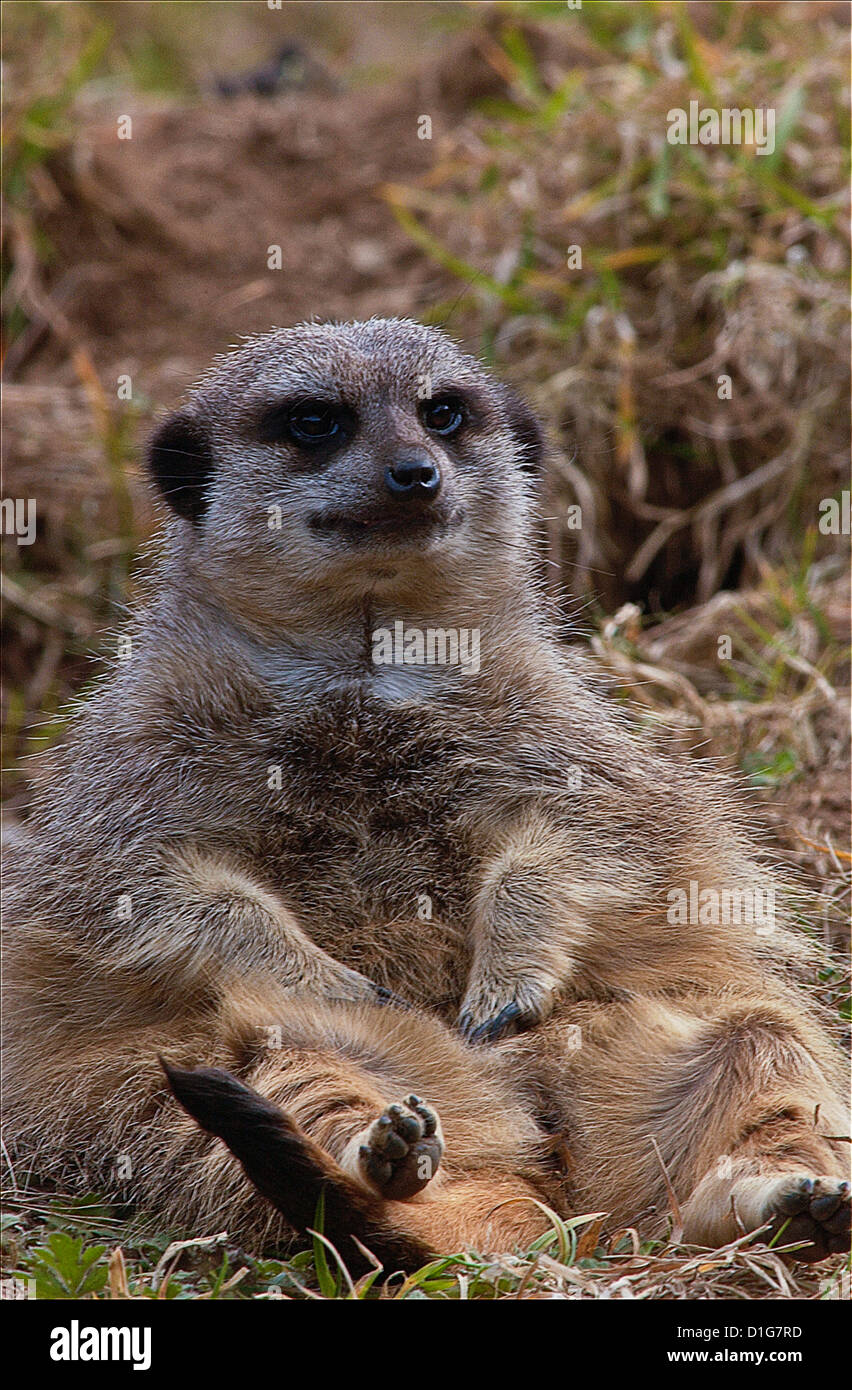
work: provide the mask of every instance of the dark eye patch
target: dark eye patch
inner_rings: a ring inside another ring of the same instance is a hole
[[[299,398],[280,403],[266,410],[259,421],[258,436],[262,443],[284,443],[308,452],[333,450],[351,438],[355,431],[356,419],[353,411],[341,402],[324,400],[317,398]]]

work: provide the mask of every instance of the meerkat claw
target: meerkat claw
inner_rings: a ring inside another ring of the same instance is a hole
[[[497,1014],[476,1026],[469,1014],[463,1014],[459,1022],[461,1032],[468,1042],[474,1044],[495,1042],[504,1037],[511,1036],[521,1030],[525,1023],[532,1023],[532,1017],[526,1014],[516,1001],[512,1001]]]

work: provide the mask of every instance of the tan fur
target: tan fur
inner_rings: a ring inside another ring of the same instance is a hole
[[[836,1185],[849,1169],[841,1101],[845,1067],[798,981],[809,948],[786,922],[782,891],[752,847],[731,792],[712,772],[653,750],[605,697],[580,653],[554,640],[536,583],[531,482],[520,468],[535,432],[523,411],[442,335],[407,322],[304,326],[253,340],[220,363],[154,445],[160,474],[209,459],[197,513],[172,520],[167,554],[147,606],[132,626],[133,653],[87,705],[38,794],[30,846],[16,853],[6,907],[6,1135],[19,1174],[117,1185],[165,1220],[226,1226],[243,1238],[284,1239],[285,1227],[257,1197],[225,1147],[199,1131],[169,1097],[156,1056],[227,1069],[272,1101],[375,1202],[356,1155],[377,1116],[412,1090],[437,1107],[447,1148],[435,1178],[410,1201],[385,1201],[377,1216],[437,1251],[525,1244],[546,1225],[536,1200],[661,1230],[669,1206],[665,1169],[694,1242],[721,1242],[770,1218],[781,1178],[813,1175]],[[310,519],[373,514],[388,461],[415,449],[442,468],[436,528],[414,539],[380,536],[358,544]],[[312,466],[285,442],[260,442],[258,420],[292,394],[343,398],[360,423],[343,450]],[[482,667],[378,667],[371,660],[371,633],[400,619],[408,626],[480,629]],[[669,894],[694,882],[703,890],[778,888],[778,919],[766,933],[732,922],[672,922]],[[458,442],[431,435],[417,410],[425,380],[434,396],[453,391],[468,399],[470,418]],[[459,1023],[468,1035],[497,1038],[492,1048],[470,1046],[449,1031]],[[508,1008],[528,1032],[500,1036]],[[387,989],[417,1010],[380,1003]]]

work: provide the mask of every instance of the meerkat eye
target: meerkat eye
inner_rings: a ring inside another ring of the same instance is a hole
[[[278,444],[294,444],[302,450],[332,451],[347,441],[355,431],[356,421],[353,412],[340,402],[301,398],[297,400],[286,401],[268,408],[258,421],[257,427],[260,440],[265,443]]]
[[[344,413],[336,404],[319,401],[304,401],[294,406],[289,410],[286,420],[287,430],[292,440],[301,446],[326,445],[337,439],[344,432]]]
[[[421,417],[427,429],[444,437],[456,434],[465,421],[465,413],[462,401],[458,397],[447,396],[434,398],[425,402],[421,408]]]

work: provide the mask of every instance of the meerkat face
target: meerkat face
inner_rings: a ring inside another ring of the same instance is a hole
[[[540,462],[541,436],[527,409],[441,333],[409,321],[375,320],[351,324],[306,324],[253,339],[220,360],[183,408],[161,426],[152,442],[149,462],[158,487],[177,515],[177,543],[193,568],[226,604],[273,620],[299,592],[323,590],[331,598],[360,596],[441,581],[462,568],[493,573],[496,553],[513,553],[528,530],[532,475]]]

